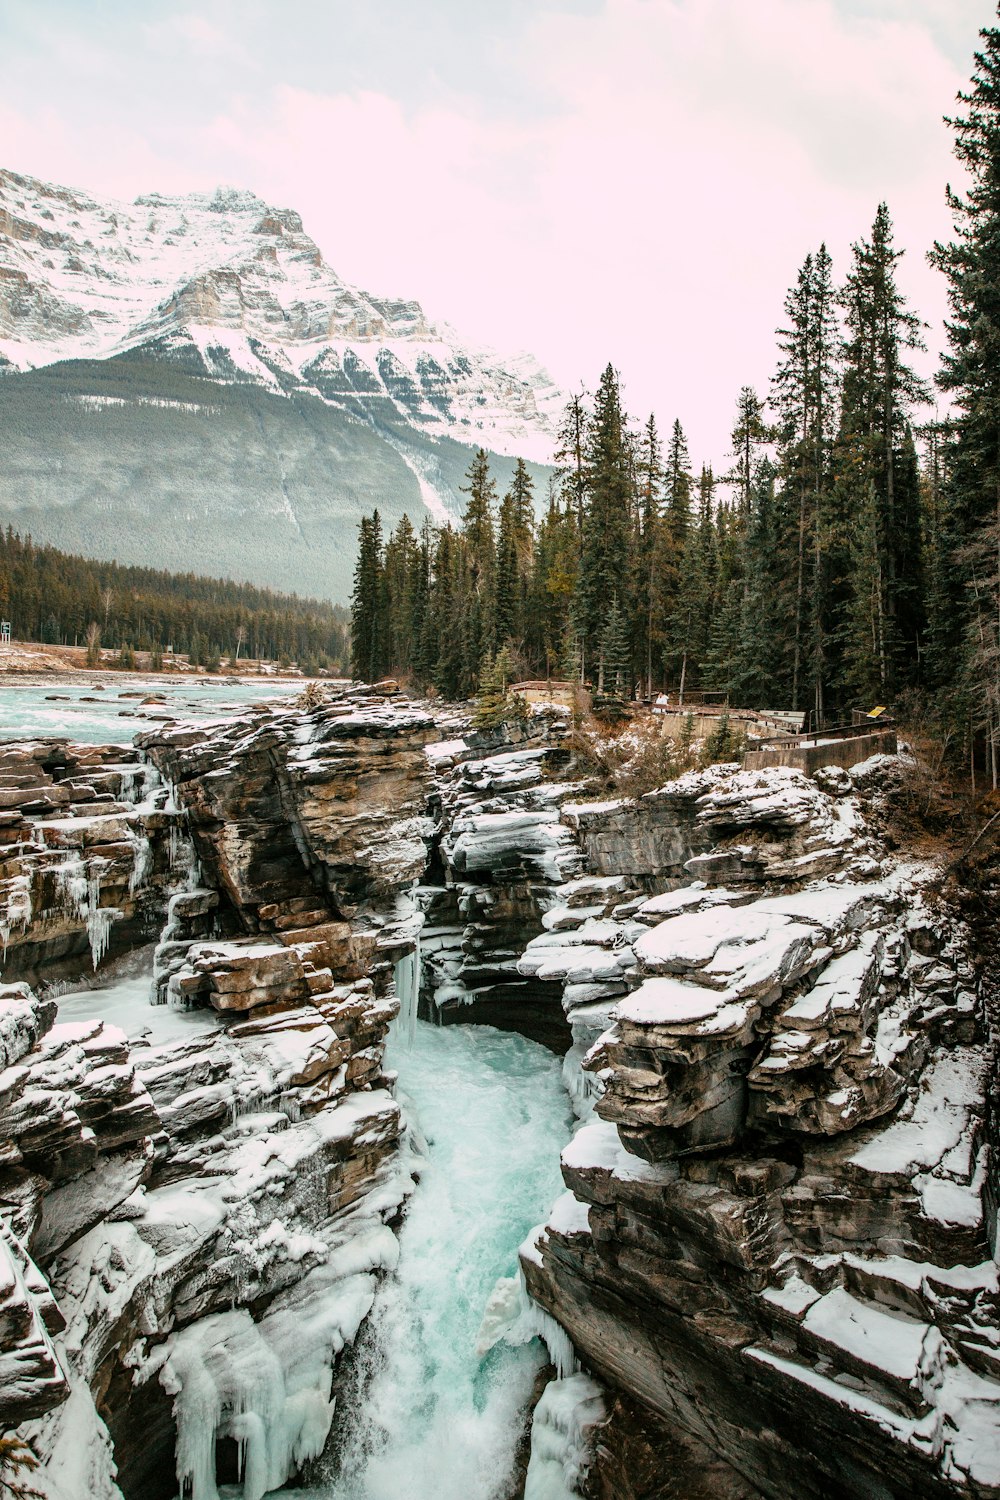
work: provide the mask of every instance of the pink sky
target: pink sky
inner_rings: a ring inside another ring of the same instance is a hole
[[[631,410],[685,423],[695,460],[723,461],[738,386],[767,387],[783,296],[805,253],[826,238],[841,278],[851,240],[868,231],[879,199],[888,200],[905,258],[899,279],[930,327],[931,351],[939,349],[945,290],[923,258],[935,236],[948,235],[943,186],[955,173],[944,115],[968,77],[978,28],[996,20],[986,0],[499,0],[479,10],[447,0],[374,5],[362,21],[339,1],[296,7],[294,48],[278,8],[256,1],[208,0],[195,11],[180,4],[120,12],[119,24],[90,25],[95,9],[63,0],[49,8],[12,0],[0,9],[0,34],[15,82],[0,105],[0,158],[15,169],[117,197],[236,184],[298,211],[334,269],[370,291],[419,297],[432,316],[502,348],[530,348],[567,388],[593,384],[609,358],[621,369]]]

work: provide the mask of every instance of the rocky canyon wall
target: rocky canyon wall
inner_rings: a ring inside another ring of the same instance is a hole
[[[534,1301],[523,1330],[544,1327],[572,1385],[549,1388],[536,1421],[539,1454],[574,1450],[564,1469],[591,1500],[717,1500],[1000,1495],[1000,1302],[994,1253],[997,1194],[993,1158],[994,1041],[972,933],[943,894],[933,861],[891,849],[882,831],[900,763],[884,756],[847,771],[709,767],[638,800],[599,800],[556,715],[539,717],[517,741],[474,734],[462,714],[358,691],[313,707],[263,707],[209,726],[160,728],[133,755],[45,745],[4,752],[12,796],[1,816],[0,902],[9,958],[0,1021],[0,1420],[34,1446],[51,1500],[171,1495],[181,1477],[204,1500],[244,1462],[244,1494],[257,1500],[321,1452],[331,1426],[336,1363],[398,1253],[393,1229],[412,1183],[400,1112],[382,1053],[401,998],[432,1018],[512,1027],[558,1050],[582,1126],[563,1154],[564,1195],[521,1251],[523,1284]],[[128,1036],[107,1022],[58,1021],[50,983],[92,963],[95,929],[111,957],[154,937],[156,990],[176,1028]]]
[[[241,1463],[247,1497],[276,1488],[323,1448],[332,1420],[332,1367],[370,1308],[377,1280],[396,1262],[394,1223],[412,1183],[400,1150],[401,1114],[381,1065],[387,1027],[399,1009],[393,973],[415,948],[414,909],[407,893],[424,866],[429,765],[422,745],[437,734],[426,712],[356,697],[315,712],[270,708],[202,729],[168,728],[148,737],[140,759],[68,746],[32,746],[5,753],[23,780],[4,866],[8,973],[27,974],[42,988],[105,957],[88,949],[96,912],[111,908],[110,931],[145,941],[167,920],[156,950],[153,1026],[130,1036],[102,1020],[59,1022],[56,1000],[39,998],[25,983],[6,983],[0,993],[0,1209],[0,1424],[29,1444],[43,1464],[31,1480],[56,1500],[171,1495],[185,1485],[197,1500],[210,1500]],[[98,780],[119,792],[127,774],[149,791],[137,802],[95,807],[78,789]],[[66,765],[74,778],[67,798],[51,771]]]
[[[584,1365],[687,1452],[728,1466],[707,1489],[705,1466],[693,1492],[798,1497],[992,1496],[1000,1493],[1000,1394],[995,1180],[989,1115],[995,1044],[971,959],[975,939],[939,894],[935,868],[891,855],[877,832],[879,805],[898,774],[898,763],[882,758],[845,772],[744,772],[724,767],[690,775],[625,809],[581,809],[569,814],[596,868],[640,871],[675,840],[688,883],[649,899],[607,899],[600,910],[549,911],[550,931],[529,945],[520,968],[562,978],[567,1009],[600,985],[620,997],[584,1065],[595,1080],[595,1114],[563,1152],[564,1197],[521,1255],[526,1287],[569,1335]],[[594,1494],[615,1454],[613,1438],[593,1473]]]

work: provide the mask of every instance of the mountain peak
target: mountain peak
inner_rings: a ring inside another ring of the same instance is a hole
[[[223,346],[240,379],[284,389],[289,381],[331,400],[330,382],[313,388],[309,371],[353,364],[350,386],[409,414],[423,430],[546,462],[551,458],[554,411],[562,397],[535,360],[506,360],[430,323],[418,301],[373,295],[342,281],[307,234],[297,210],[273,206],[248,189],[221,185],[213,193],[143,194],[127,205],[0,169],[0,358],[9,369],[32,369],[66,359],[106,359],[163,338],[204,351]]]
[[[373,294],[347,283],[330,267],[294,209],[275,206],[241,187],[181,195],[147,192],[128,204],[0,171],[0,448],[5,454],[0,493],[8,521],[42,542],[119,561],[204,571],[340,600],[349,595],[357,520],[377,506],[388,528],[405,512],[418,527],[429,517],[438,523],[459,516],[472,449],[486,448],[499,484],[509,483],[515,456],[542,466],[551,462],[560,392],[534,359],[501,357],[430,321],[417,300]],[[535,470],[540,496],[547,476]]]

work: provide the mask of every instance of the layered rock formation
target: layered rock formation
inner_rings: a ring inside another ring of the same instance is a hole
[[[551,986],[539,984],[519,969],[518,961],[525,946],[542,928],[545,914],[565,882],[581,868],[581,858],[570,829],[560,818],[560,809],[575,790],[563,742],[565,725],[559,715],[535,721],[535,743],[517,748],[504,746],[485,756],[472,735],[428,747],[439,781],[435,798],[434,865],[439,884],[426,886],[417,894],[427,917],[422,935],[425,1011],[436,1019],[486,1023],[517,1031],[562,1051],[570,1040]]]
[[[155,987],[168,1008],[193,1018],[180,1036],[133,1041],[100,1020],[64,1023],[23,984],[0,992],[4,1072],[0,1072],[0,1198],[6,1223],[0,1289],[4,1309],[0,1425],[17,1428],[44,1461],[39,1480],[53,1497],[167,1496],[186,1486],[197,1500],[215,1496],[217,1480],[243,1476],[245,1496],[260,1497],[322,1451],[331,1423],[333,1365],[371,1306],[377,1278],[395,1263],[396,1241],[390,1225],[412,1185],[399,1146],[401,1115],[381,1066],[387,1027],[400,1008],[391,981],[414,950],[416,923],[407,891],[424,867],[424,808],[430,769],[422,748],[434,729],[425,712],[358,698],[317,711],[264,710],[205,729],[165,729],[147,739],[146,753],[170,775],[173,827],[181,818],[196,850],[157,950]],[[38,911],[23,924],[23,945],[39,952]],[[80,848],[68,825],[90,821],[73,806],[62,847]]]
[[[6,978],[72,976],[152,939],[160,929],[167,893],[181,881],[178,815],[158,774],[130,747],[80,745],[62,739],[0,745],[0,938],[3,948],[2,970]]]
[[[435,1018],[512,1026],[561,1050],[582,1127],[562,1156],[566,1193],[522,1251],[523,1282],[535,1302],[513,1314],[523,1336],[543,1330],[564,1376],[540,1403],[526,1494],[560,1466],[581,1495],[715,1500],[1000,1495],[1000,1297],[993,1254],[997,1191],[990,1163],[993,1044],[967,929],[936,892],[933,869],[893,856],[879,835],[879,803],[895,772],[884,759],[845,772],[708,768],[637,801],[591,802],[557,717],[540,717],[518,744],[475,736],[462,716],[374,693],[354,693],[312,708],[259,708],[211,726],[166,728],[144,737],[145,783],[132,804],[109,752],[84,768],[72,747],[25,747],[5,873],[8,914],[30,889],[27,920],[9,920],[8,972],[43,979],[92,962],[86,914],[53,910],[59,862],[98,855],[124,940],[168,916],[156,953],[155,990],[182,1031],[130,1037],[101,1021],[58,1022],[55,1003],[12,983],[0,995],[0,1422],[32,1441],[51,1500],[174,1494],[174,1469],[199,1500],[239,1474],[255,1500],[321,1451],[331,1425],[335,1367],[397,1255],[392,1225],[412,1185],[383,1046],[401,997]],[[78,788],[92,773],[121,805],[92,812]],[[129,849],[143,836],[151,849],[128,907]],[[82,830],[104,817],[132,833],[88,844]]]
[[[852,775],[820,773],[824,787],[794,771],[697,773],[625,809],[581,808],[571,815],[596,866],[642,876],[657,866],[691,882],[654,898],[548,915],[552,931],[529,946],[521,969],[563,978],[570,1015],[580,992],[617,990],[611,1022],[584,1062],[597,1080],[596,1114],[562,1154],[567,1195],[521,1257],[527,1288],[568,1334],[587,1368],[771,1497],[1000,1495],[1000,1381],[997,1272],[993,1257],[996,1195],[989,1169],[987,1105],[993,1053],[969,955],[969,933],[932,897],[932,871],[893,863],[866,826],[865,801],[888,771],[871,762]]]

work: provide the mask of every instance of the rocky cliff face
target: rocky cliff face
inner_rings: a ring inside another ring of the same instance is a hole
[[[933,873],[889,858],[865,816],[889,767],[874,762],[847,774],[700,772],[626,809],[580,809],[572,816],[597,865],[642,874],[668,860],[683,885],[651,899],[606,904],[582,919],[550,911],[551,933],[529,945],[521,969],[562,975],[571,1018],[581,987],[614,985],[620,997],[584,1065],[597,1081],[595,1114],[562,1155],[566,1192],[544,1230],[521,1253],[527,1289],[568,1333],[585,1365],[699,1453],[707,1451],[769,1497],[1000,1494],[1000,1367],[997,1363],[996,1189],[991,1175],[988,1112],[994,1051],[970,958],[970,935],[934,894]],[[710,1493],[729,1494],[733,1479],[721,1477]]]
[[[185,569],[196,552],[205,571],[343,601],[348,595],[356,520],[375,506],[393,523],[405,509],[418,526],[429,512],[439,521],[463,509],[459,487],[475,446],[487,447],[505,478],[516,455],[541,466],[551,463],[555,415],[563,397],[530,356],[511,360],[470,345],[449,328],[431,326],[417,302],[374,296],[346,284],[330,268],[296,213],[234,190],[175,198],[151,193],[130,204],[97,201],[85,193],[0,170],[0,429],[5,455],[1,493],[8,516],[37,539],[95,556]]]
[[[263,1495],[322,1450],[330,1425],[332,1367],[371,1306],[377,1278],[394,1264],[397,1246],[390,1225],[412,1185],[399,1151],[400,1112],[381,1067],[386,1030],[398,1010],[393,971],[414,949],[413,905],[404,895],[423,868],[430,717],[421,711],[356,699],[312,715],[278,708],[205,729],[164,730],[147,738],[146,754],[172,778],[157,815],[185,829],[195,851],[157,951],[155,982],[168,1015],[191,1015],[181,1035],[132,1037],[100,1020],[58,1022],[55,1002],[39,1000],[24,984],[0,992],[0,1201],[4,1206],[0,1425],[16,1428],[44,1460],[42,1480],[52,1497],[171,1495],[184,1483],[202,1500],[244,1459],[246,1495]],[[45,910],[36,907],[16,929],[27,965],[43,981],[58,972],[71,943],[53,949]],[[78,805],[58,801],[75,835],[93,823]],[[46,784],[43,769],[22,817],[32,815]],[[62,854],[91,846],[66,836]],[[157,888],[141,886],[142,899],[153,904]],[[12,891],[30,878],[18,866]],[[20,752],[38,766],[38,746]]]
[[[77,972],[153,939],[158,931],[167,893],[180,882],[178,818],[157,773],[132,748],[74,745],[62,740],[0,746],[0,937],[3,943],[3,970],[7,978],[44,974],[48,980]]]
[[[728,1500],[1000,1495],[1000,1298],[993,1255],[997,1194],[991,1161],[994,1037],[971,957],[975,938],[939,894],[932,868],[890,852],[878,830],[895,763],[882,758],[847,772],[708,768],[637,801],[592,802],[557,718],[537,720],[521,743],[490,743],[460,716],[358,692],[311,710],[264,707],[213,726],[163,728],[144,738],[141,800],[91,814],[75,748],[23,747],[7,826],[23,835],[5,869],[9,963],[38,982],[90,956],[86,916],[51,912],[52,863],[95,850],[123,916],[109,931],[148,930],[124,901],[133,837],[150,840],[134,902],[169,915],[154,968],[165,1016],[189,1016],[181,1032],[128,1036],[102,1021],[58,1021],[55,1004],[15,982],[0,996],[0,1419],[34,1444],[52,1500],[171,1494],[174,1468],[203,1500],[245,1460],[244,1494],[259,1498],[325,1446],[338,1353],[354,1337],[397,1250],[391,1227],[412,1185],[383,1040],[402,997],[438,1020],[476,1020],[521,1030],[560,1050],[582,1126],[562,1156],[566,1193],[522,1250],[523,1284],[534,1300],[512,1310],[511,1338],[542,1329],[563,1375],[541,1398],[527,1495],[554,1466],[583,1496]],[[55,824],[86,829],[89,818],[116,817],[133,832],[104,845],[54,837]],[[122,789],[122,768],[95,751],[93,792]]]

